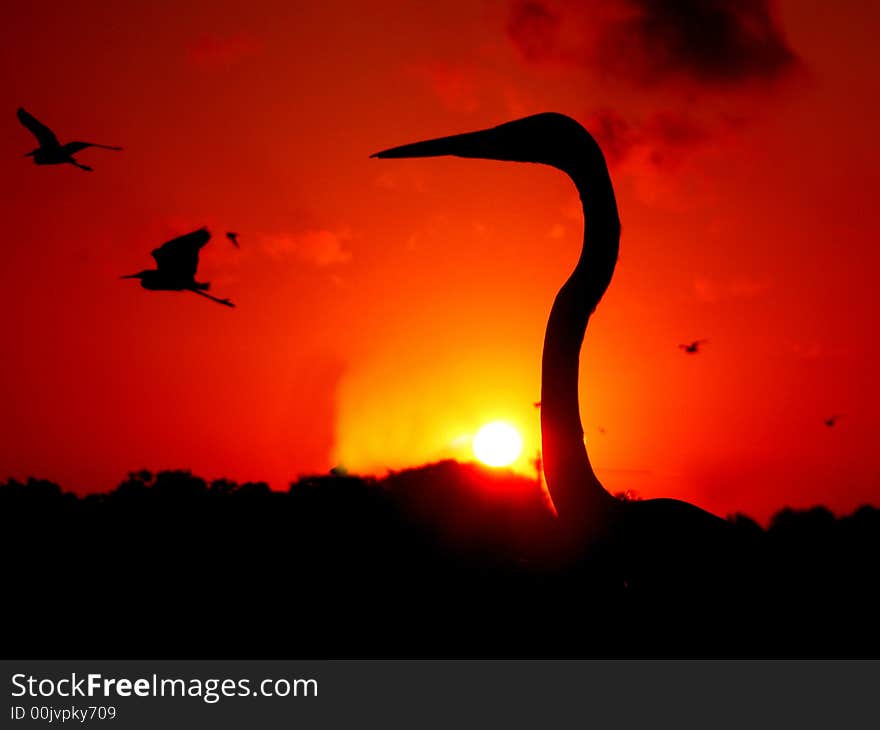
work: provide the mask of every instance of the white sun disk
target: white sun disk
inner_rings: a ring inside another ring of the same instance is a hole
[[[477,459],[488,466],[497,467],[507,466],[514,462],[520,455],[522,447],[522,440],[516,429],[508,423],[501,421],[497,421],[485,425],[479,429],[472,442],[473,452]]]

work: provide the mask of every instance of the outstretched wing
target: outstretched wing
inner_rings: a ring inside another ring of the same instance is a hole
[[[210,232],[204,227],[197,230],[170,240],[165,243],[151,253],[160,271],[178,277],[193,278],[197,271],[199,251],[210,239]]]
[[[63,149],[66,153],[71,155],[84,149],[92,147],[117,151],[122,151],[123,148],[118,146],[112,146],[94,143],[80,141],[68,142],[63,147]]]
[[[41,146],[48,147],[59,145],[58,139],[51,130],[40,122],[23,108],[19,108],[17,111],[18,118],[22,125],[26,127],[36,138]]]

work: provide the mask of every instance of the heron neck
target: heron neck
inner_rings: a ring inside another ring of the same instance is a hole
[[[575,162],[568,172],[579,192],[585,217],[583,247],[575,268],[557,294],[550,313],[545,335],[542,362],[541,415],[543,461],[546,481],[561,522],[580,544],[599,534],[613,499],[596,477],[587,453],[579,408],[578,387],[580,353],[589,318],[609,285],[618,255],[620,225],[614,192],[605,162],[600,157],[598,161]]]

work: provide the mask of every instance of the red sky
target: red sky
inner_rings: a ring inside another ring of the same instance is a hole
[[[470,458],[469,437],[486,421],[503,418],[522,429],[527,448],[517,468],[527,473],[537,445],[542,330],[554,295],[576,260],[582,230],[577,195],[566,177],[550,168],[470,160],[370,160],[369,154],[392,145],[480,128],[539,111],[567,112],[593,131],[607,151],[623,223],[620,260],[612,285],[589,326],[582,363],[581,406],[590,454],[608,489],[683,498],[722,514],[740,510],[763,519],[781,506],[824,503],[841,512],[880,498],[875,280],[880,263],[875,209],[880,179],[880,98],[875,56],[880,9],[861,2],[683,3],[680,17],[647,0],[507,2],[75,2],[8,7],[1,31],[0,207],[4,223],[4,265],[0,271],[0,476],[42,476],[79,491],[110,488],[133,469],[189,468],[207,478],[263,479],[280,488],[299,475],[342,464],[356,472],[377,472],[449,457]],[[187,294],[151,293],[117,277],[149,267],[152,247],[204,224],[216,235],[202,253],[200,275],[239,306],[233,311]],[[36,166],[21,156],[36,145],[14,115],[22,105],[62,137],[124,145],[123,154],[88,149],[78,157],[96,171]],[[676,344],[700,337],[711,341],[697,357],[684,355]],[[225,229],[240,232],[240,252],[223,239]],[[843,414],[834,429],[822,424],[831,414]]]

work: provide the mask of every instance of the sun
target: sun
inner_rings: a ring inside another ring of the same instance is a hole
[[[479,461],[491,467],[501,467],[511,465],[519,456],[522,449],[522,440],[517,430],[508,423],[501,421],[496,421],[485,425],[479,429],[473,440],[472,446],[474,454]]]

